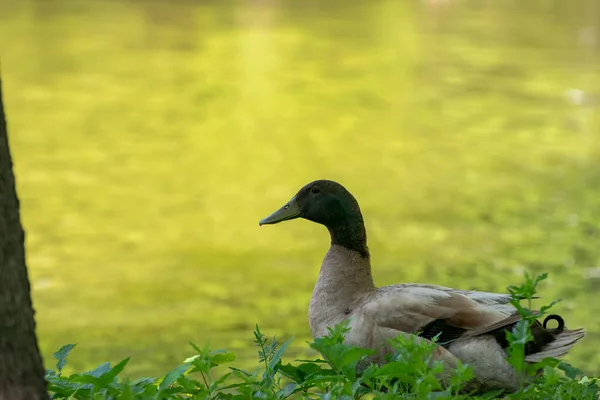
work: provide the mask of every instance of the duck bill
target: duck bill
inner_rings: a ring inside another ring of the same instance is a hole
[[[261,220],[259,223],[260,226],[270,224],[274,224],[285,221],[293,219],[300,217],[301,213],[300,207],[298,205],[295,197],[279,209],[270,215]]]

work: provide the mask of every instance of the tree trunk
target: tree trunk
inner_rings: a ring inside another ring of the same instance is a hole
[[[20,221],[19,202],[16,192],[15,181],[8,141],[6,123],[2,98],[2,85],[0,80],[0,400],[28,400],[49,399],[43,364],[37,342],[34,315],[30,294],[30,286],[25,259],[24,239],[25,235]]]

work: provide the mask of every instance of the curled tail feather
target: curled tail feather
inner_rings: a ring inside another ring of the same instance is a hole
[[[568,330],[564,329],[556,335],[555,339],[544,345],[539,351],[526,355],[525,361],[533,363],[541,361],[545,358],[560,358],[566,355],[577,342],[584,337],[586,333],[583,328],[578,328],[580,329]]]
[[[578,340],[586,336],[583,328],[567,330],[563,317],[553,314],[546,317],[543,322],[535,321],[530,327],[533,339],[525,345],[525,361],[533,363],[538,362],[546,358],[559,358],[565,356]],[[509,345],[506,335],[506,331],[511,331],[522,318],[518,313],[514,313],[505,319],[494,324],[477,329],[469,330],[451,325],[446,320],[440,319],[432,321],[421,329],[420,336],[430,340],[434,337],[438,337],[438,341],[444,348],[449,348],[455,341],[472,337],[488,335],[493,336],[502,349],[506,349]],[[556,321],[559,325],[555,328],[548,328],[549,321]]]
[[[568,352],[579,340],[585,336],[585,330],[582,328],[571,330],[566,329],[564,319],[560,316],[555,314],[551,314],[544,319],[543,324],[536,322],[531,329],[534,339],[526,345],[525,360],[528,362],[538,362],[546,358],[559,358],[565,356]],[[548,321],[556,321],[559,325],[555,328],[548,328]]]
[[[559,358],[565,356],[576,343],[585,336],[586,332],[583,328],[568,330],[562,317],[555,314],[547,316],[542,323],[535,321],[531,327],[531,332],[534,338],[525,345],[525,361],[533,363],[538,362],[546,358]],[[469,333],[476,336],[488,334],[494,336],[497,342],[501,347],[506,349],[509,345],[505,335],[507,330],[512,330],[516,323],[521,320],[521,316],[516,313],[503,321],[478,331],[473,331]],[[559,325],[555,328],[548,328],[549,321],[556,321]]]
[[[560,316],[556,314],[552,314],[547,316],[544,320],[543,324],[543,328],[548,329],[547,324],[550,321],[554,320],[558,322],[558,327],[553,329],[551,333],[558,334],[559,334],[564,330],[565,326],[564,319]]]

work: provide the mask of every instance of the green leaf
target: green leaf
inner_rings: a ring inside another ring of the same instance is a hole
[[[279,363],[283,354],[293,340],[293,337],[292,337],[280,346],[278,350],[274,353],[270,361],[269,362],[269,368],[274,370],[275,366]]]
[[[135,381],[131,382],[131,385],[143,387],[150,385],[152,385],[158,380],[155,378],[145,377],[134,380]]]
[[[558,368],[564,372],[567,377],[571,379],[576,379],[578,375],[579,376],[584,375],[583,371],[577,368],[570,365],[569,363],[565,362],[560,362],[558,366]]]
[[[170,386],[178,379],[183,376],[190,366],[187,364],[182,364],[171,371],[164,376],[160,383],[158,388],[161,392],[165,390]]]
[[[297,383],[302,383],[304,380],[305,373],[295,366],[289,363],[284,365],[280,363],[277,367],[278,371],[284,376],[293,381]]]
[[[450,387],[458,391],[462,385],[466,383],[471,380],[474,376],[472,367],[466,364],[463,364],[460,359],[457,362],[457,366],[452,375],[450,379]]]
[[[368,384],[368,381],[378,375],[381,368],[380,366],[374,364],[370,364],[366,369],[362,370],[360,375],[361,381],[362,381]]]
[[[187,377],[187,376],[183,375],[176,380],[177,383],[181,386],[185,393],[192,394],[198,390],[198,388],[203,388],[203,385],[196,381]]]
[[[328,364],[327,361],[326,361],[322,359],[306,360],[307,359],[298,359],[294,360],[297,362],[308,363],[317,363]]]
[[[506,331],[506,337],[510,347],[507,350],[509,354],[509,363],[520,373],[525,372],[527,366],[525,362],[525,345],[534,338],[533,337],[530,331],[530,324],[528,320],[519,320],[511,331]]]
[[[531,277],[528,272],[525,272],[525,283],[517,286],[510,286],[507,288],[509,292],[514,298],[516,300],[530,299],[535,298],[535,294],[537,293],[537,287],[540,282],[548,278],[548,274],[544,273],[538,276]]]
[[[203,356],[199,354],[188,357],[184,360],[184,363],[192,363],[197,360],[201,358]]]
[[[201,353],[208,351],[207,347],[204,352],[202,349],[201,349],[195,344],[191,342],[189,342],[190,346],[198,353],[200,354]],[[209,344],[205,345],[208,346],[208,345]]]
[[[106,362],[105,362],[94,369],[83,373],[82,375],[90,375],[98,378],[109,372],[111,370],[110,363]]]
[[[102,380],[107,383],[111,382],[123,371],[125,367],[128,363],[130,359],[130,357],[128,357],[120,362],[102,376]]]
[[[289,396],[295,392],[297,388],[297,384],[293,382],[292,382],[288,384],[282,389],[276,393],[277,398],[281,399],[289,397]]]
[[[53,357],[58,360],[56,366],[59,373],[61,372],[63,368],[66,364],[66,359],[69,354],[73,348],[78,344],[76,342],[75,344],[71,344],[63,345],[58,351],[53,354]]]
[[[62,377],[58,377],[50,379],[48,386],[48,391],[57,395],[56,397],[60,397],[67,398],[77,391],[82,391],[81,386],[74,383],[70,382],[68,378]]]
[[[222,391],[224,390],[228,390],[234,388],[238,388],[243,387],[247,384],[245,383],[234,383],[236,384],[231,384],[224,386],[220,386],[218,390]],[[221,391],[220,393],[222,393]]]
[[[106,386],[104,382],[96,376],[89,374],[84,374],[86,373],[79,375],[73,375],[70,379],[71,382],[83,384],[90,384],[94,386],[96,388],[105,388]]]
[[[240,376],[250,377],[253,376],[252,374],[244,370],[239,369],[234,367],[229,367],[229,369],[236,373]]]
[[[333,369],[344,374],[348,379],[354,379],[356,372],[355,368],[358,361],[371,354],[375,351],[374,350],[350,346],[339,342],[339,338],[335,334],[331,337],[317,338],[310,346],[319,351],[328,362],[329,362]]]
[[[558,299],[553,301],[549,304],[541,307],[539,311],[540,315],[540,316],[546,314],[549,309],[550,309],[558,303],[562,301],[562,299]]]
[[[211,381],[210,388],[211,386],[211,391],[217,391],[222,390],[222,386],[225,381],[233,374],[231,373],[226,373],[212,382]]]
[[[382,366],[372,374],[373,377],[394,376],[402,376],[406,374],[410,374],[412,370],[410,365],[404,362],[391,362],[385,364]]]
[[[214,355],[211,359],[213,366],[215,366],[231,362],[235,360],[236,358],[235,354],[231,352],[227,352],[227,353],[218,354]]]

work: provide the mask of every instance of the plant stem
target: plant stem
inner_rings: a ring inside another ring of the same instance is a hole
[[[207,379],[206,374],[202,371],[201,370],[201,375],[207,389],[209,396],[210,399],[214,398],[212,396],[212,394],[211,389]]]

